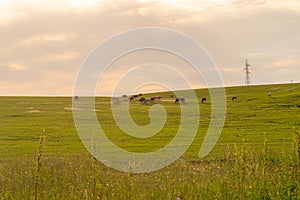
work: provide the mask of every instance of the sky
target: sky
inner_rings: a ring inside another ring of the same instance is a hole
[[[173,0],[46,0],[42,1],[36,0],[23,1],[19,0],[0,0],[0,95],[73,95],[74,83],[79,69],[83,62],[89,54],[98,44],[119,33],[136,28],[147,27],[161,27],[175,30],[191,37],[201,44],[215,63],[219,70],[225,86],[244,85],[244,74],[243,70],[246,57],[252,66],[251,68],[252,74],[251,78],[252,84],[263,84],[300,82],[300,0]],[[150,62],[158,62],[185,69],[187,63],[166,53],[150,51],[141,51],[121,58],[111,65],[115,71],[107,71],[99,87],[99,92],[105,94],[111,92],[113,83],[121,76],[123,67]],[[185,76],[193,81],[193,72],[185,71]],[[192,83],[193,87],[206,87],[201,84]]]

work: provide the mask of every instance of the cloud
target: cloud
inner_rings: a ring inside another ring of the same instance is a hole
[[[101,5],[102,0],[45,0],[41,1],[37,0],[26,1],[12,0],[1,0],[0,5],[1,13],[0,24],[5,24],[10,23],[21,18],[26,18],[31,15],[37,15],[42,14],[46,12],[69,13],[75,12],[80,13],[84,13],[94,9]]]
[[[300,64],[299,66],[300,61],[299,57],[294,57],[289,56],[281,58],[275,60],[269,64],[263,67],[263,69],[277,70],[282,71],[300,71]]]
[[[23,65],[14,63],[10,64],[0,64],[0,68],[2,68],[6,70],[13,71],[22,71],[26,69],[27,67]]]
[[[235,5],[233,6],[239,8],[249,6],[256,6],[266,4],[269,2],[265,0],[234,0],[233,2],[232,0],[232,4]]]
[[[55,42],[63,42],[67,40],[71,40],[75,38],[76,34],[71,32],[72,33],[68,33],[52,34],[48,34],[33,36],[33,37],[22,40],[19,42],[22,46],[23,45],[31,46],[44,43]]]
[[[23,65],[17,64],[10,64],[9,66],[11,70],[16,71],[22,71],[26,69],[27,68]]]
[[[59,52],[61,53],[53,54],[46,55],[42,58],[40,59],[44,62],[48,62],[61,61],[65,61],[75,59],[79,54],[80,56],[80,52]]]

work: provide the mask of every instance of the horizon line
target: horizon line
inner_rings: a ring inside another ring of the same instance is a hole
[[[139,92],[139,93],[146,94],[159,93],[176,91],[191,90],[213,89],[219,88],[223,88],[242,87],[261,86],[271,85],[275,85],[294,84],[300,84],[300,82],[285,82],[283,83],[263,83],[248,85],[233,85],[221,87],[212,87],[194,88],[185,89],[173,90],[160,90],[144,92]],[[56,94],[37,94],[24,94],[8,95],[4,95],[0,94],[0,97],[72,97],[77,96],[79,95],[69,94],[60,94],[62,95]],[[90,95],[92,96],[86,95],[87,96],[82,95],[81,97],[120,97],[123,95],[121,94],[115,96],[107,94],[104,95]],[[136,94],[138,93],[134,93],[135,94],[123,94],[129,96]]]

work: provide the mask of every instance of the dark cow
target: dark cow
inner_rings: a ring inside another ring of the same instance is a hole
[[[142,97],[142,98],[139,99],[140,102],[144,104],[148,104],[152,102],[152,100],[151,99]]]
[[[132,95],[129,99],[130,101],[134,101],[135,99],[139,97],[139,95]]]
[[[78,102],[79,101],[79,97],[77,96],[75,96],[74,99],[75,102]]]
[[[159,101],[161,101],[162,97],[160,96],[155,96],[155,99]]]
[[[134,97],[130,97],[129,100],[130,101],[134,101],[135,98]]]
[[[270,93],[268,93],[268,97],[272,97],[272,94]]]
[[[201,103],[206,103],[207,100],[206,97],[204,97],[201,99]]]
[[[152,102],[161,101],[161,98],[163,97],[159,96],[153,96],[155,97],[151,97],[150,99]]]
[[[232,101],[237,101],[237,96],[233,96],[232,99]]]
[[[145,101],[145,97],[142,97],[138,100],[142,103]]]
[[[185,98],[184,97],[180,97],[175,99],[175,104],[178,103],[185,103]]]
[[[150,98],[151,102],[155,102],[155,97],[152,97]]]

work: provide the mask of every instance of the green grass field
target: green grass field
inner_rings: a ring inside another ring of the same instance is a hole
[[[205,104],[199,104],[201,114],[200,125],[195,140],[186,153],[177,161],[166,168],[154,172],[143,174],[136,174],[124,173],[111,169],[92,158],[82,144],[76,131],[72,114],[72,97],[0,97],[0,199],[174,199],[178,197],[185,199],[300,199],[299,145],[295,130],[300,130],[300,84],[284,84],[282,85],[268,85],[244,87],[232,87],[226,88],[227,100],[227,111],[225,124],[221,135],[216,145],[211,153],[203,159],[198,158],[199,151],[210,121],[210,101],[208,89],[195,90],[199,100],[205,96],[209,101]],[[153,151],[162,147],[170,142],[176,133],[180,119],[179,105],[175,105],[170,96],[171,92],[159,93],[162,97],[161,105],[166,109],[168,117],[165,127],[157,134],[151,138],[143,139],[131,137],[122,132],[114,122],[110,109],[110,98],[96,98],[96,104],[97,116],[105,133],[116,145],[133,152],[146,152]],[[150,121],[148,111],[151,105],[142,105],[137,101],[130,104],[130,112],[133,119],[138,125],[147,125]],[[45,145],[39,144],[41,135],[45,135]],[[235,103],[230,100],[233,94],[239,98]],[[268,93],[272,93],[272,97],[268,97]],[[40,154],[35,153],[40,149]]]

